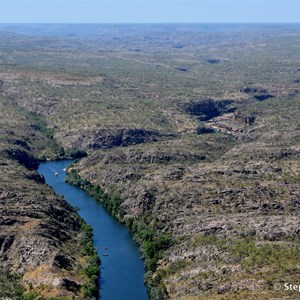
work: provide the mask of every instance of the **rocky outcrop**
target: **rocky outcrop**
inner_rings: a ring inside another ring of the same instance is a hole
[[[274,98],[274,95],[270,94],[266,89],[258,87],[247,87],[240,90],[240,91],[247,94],[248,94],[255,98],[254,99],[258,101],[262,101],[266,100],[270,98]]]
[[[219,115],[219,111],[216,106],[213,100],[205,100],[207,101],[196,102],[186,105],[186,110],[189,114],[197,116],[201,121],[205,121],[210,119]]]
[[[79,284],[74,281],[63,278],[57,278],[53,283],[53,285],[58,287],[63,288],[69,291],[75,292],[79,290],[80,286]]]
[[[38,174],[26,170],[23,166],[7,161],[10,167],[2,171],[2,175],[5,180],[5,186],[0,186],[0,208],[1,212],[0,221],[1,230],[0,241],[0,258],[1,266],[21,276],[23,285],[36,287],[47,285],[53,295],[62,296],[76,295],[85,279],[74,271],[82,267],[77,258],[81,250],[76,246],[79,242],[79,234],[81,226],[81,221],[73,208],[64,200],[54,195],[52,191],[44,185],[44,178]],[[55,285],[55,281],[63,275],[64,276],[60,285]]]
[[[266,100],[270,98],[274,98],[274,96],[270,94],[262,94],[258,95],[254,95],[254,98],[259,101],[263,101]]]
[[[207,121],[222,114],[226,112],[230,112],[234,111],[234,107],[230,107],[230,105],[234,102],[231,100],[216,100],[208,99],[210,100],[197,101],[189,103],[184,105],[185,111],[190,114],[198,117],[200,121]]]
[[[27,179],[33,180],[38,183],[43,184],[45,184],[45,180],[44,176],[38,173],[33,171],[34,172],[29,173],[26,176]]]
[[[23,165],[28,169],[37,169],[38,165],[38,160],[31,155],[27,152],[26,151],[15,148],[16,149],[9,149],[5,150],[5,154],[10,158],[17,161],[19,163]]]
[[[125,129],[112,130],[114,129],[99,129],[87,130],[83,132],[66,132],[57,134],[57,139],[68,149],[73,148],[77,148],[84,149],[88,151],[103,148],[111,148],[121,146],[121,147],[138,144],[149,142],[153,142],[166,138],[160,132],[152,130],[142,129],[130,129],[123,128]]]
[[[196,133],[199,134],[206,134],[215,133],[215,130],[212,128],[201,126],[202,127],[197,127],[196,129]]]

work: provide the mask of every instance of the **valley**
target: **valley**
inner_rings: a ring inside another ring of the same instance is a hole
[[[75,210],[48,188],[36,171],[39,161],[62,159],[68,157],[81,158],[69,168],[70,182],[84,189],[101,202],[118,220],[126,225],[141,248],[147,270],[145,277],[150,299],[266,299],[296,296],[295,291],[275,290],[273,284],[296,283],[299,277],[300,134],[300,49],[298,25],[110,25],[91,25],[0,26],[0,85],[1,217],[0,256],[6,269],[21,276],[18,284],[31,286],[45,297],[52,296],[59,298],[74,295],[81,300],[83,291],[69,291],[62,287],[52,288],[55,275],[83,285],[87,278],[79,275],[85,264],[78,244],[82,223]],[[63,267],[49,267],[49,263],[56,252],[71,259],[71,267],[65,271]],[[44,267],[51,270],[48,281],[35,280]],[[40,244],[39,257],[31,252]],[[40,285],[49,285],[49,294]],[[73,253],[67,251],[75,246]]]

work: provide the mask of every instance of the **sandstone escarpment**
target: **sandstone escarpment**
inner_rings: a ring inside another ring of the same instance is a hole
[[[115,129],[101,128],[96,128],[94,129],[88,129],[84,131],[70,131],[64,132],[57,134],[57,138],[67,149],[74,148],[79,148],[88,151],[94,150],[102,148],[125,147],[131,145],[140,144],[148,142],[154,142],[159,140],[166,139],[166,136],[162,135],[159,131],[143,129],[132,129],[128,128],[113,130]]]
[[[39,130],[26,131],[32,127],[27,124],[27,119],[23,120],[18,116],[11,120],[4,120],[6,115],[18,108],[8,103],[4,104],[0,98],[0,112],[1,120],[5,122],[0,131],[2,138],[0,145],[0,154],[1,158],[0,165],[1,173],[0,196],[0,257],[1,291],[0,296],[11,297],[27,290],[35,291],[36,295],[69,299],[83,299],[82,286],[87,283],[87,279],[83,272],[88,263],[81,253],[81,231],[82,221],[75,210],[63,199],[53,193],[51,189],[45,185],[44,177],[37,173],[38,162],[32,150],[39,151],[47,140]],[[5,136],[5,130],[14,132],[14,135],[19,142],[17,144]],[[34,136],[33,140],[28,137],[27,141],[21,142],[24,135]]]
[[[299,26],[225,25],[193,25],[102,27],[92,25],[86,27],[97,35],[86,38],[86,29],[80,29],[78,36],[51,39],[44,37],[2,34],[1,53],[0,91],[7,101],[0,110],[6,112],[0,120],[1,129],[0,144],[8,158],[0,158],[0,167],[10,166],[12,159],[24,164],[25,156],[60,157],[67,153],[76,153],[77,157],[88,156],[73,165],[76,183],[98,197],[111,212],[123,221],[135,234],[146,258],[147,272],[145,276],[153,299],[173,299],[247,299],[298,298],[297,292],[273,289],[273,284],[297,283],[299,276],[299,148],[299,70]],[[10,182],[18,182],[21,176],[31,188],[30,196],[5,189],[6,204],[17,197],[27,199],[30,211],[23,208],[17,213],[9,206],[2,208],[6,216],[0,226],[25,226],[29,232],[22,229],[30,247],[14,231],[1,238],[2,252],[12,255],[11,247],[16,244],[21,250],[9,261],[14,268],[26,269],[23,280],[36,282],[36,274],[27,269],[27,261],[35,265],[39,273],[46,263],[51,265],[47,280],[60,290],[77,289],[81,281],[71,276],[54,276],[53,270],[63,270],[63,274],[71,274],[77,260],[64,249],[70,237],[59,215],[64,213],[60,201],[49,196],[57,205],[52,205],[42,196],[37,196],[43,181],[35,172],[18,166],[18,174],[10,173]],[[21,106],[8,112],[7,104],[13,100]],[[28,124],[28,115],[21,107],[33,113]],[[53,142],[58,139],[66,151]],[[40,200],[46,203],[43,209],[39,205]],[[36,220],[36,224],[28,224],[27,220]],[[71,232],[77,231],[70,225]]]
[[[233,139],[227,134],[222,139],[220,133],[192,136],[185,140],[176,140],[112,150],[95,152],[75,166],[83,177],[104,187],[108,193],[119,188],[123,202],[121,206],[125,219],[151,215],[150,226],[165,233],[170,233],[178,239],[178,243],[166,252],[164,257],[159,263],[157,273],[164,277],[171,299],[184,298],[188,294],[200,299],[224,297],[228,299],[236,292],[242,290],[246,298],[264,293],[275,295],[274,291],[270,291],[269,284],[283,276],[290,281],[295,280],[296,272],[273,265],[276,259],[283,264],[293,257],[293,264],[300,258],[295,254],[299,249],[299,169],[299,133],[294,126],[285,126],[291,114],[297,120],[300,111],[291,112],[275,124],[271,120],[278,107],[274,106],[273,111],[261,111],[253,124],[245,124],[244,118],[223,119],[223,122],[236,122],[237,126],[243,126],[243,131],[239,132],[238,138]],[[284,110],[291,104],[273,101]],[[190,149],[198,149],[195,153]]]

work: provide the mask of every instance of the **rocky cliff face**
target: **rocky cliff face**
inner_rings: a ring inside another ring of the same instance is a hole
[[[67,148],[77,148],[84,149],[88,151],[103,148],[123,147],[131,145],[144,143],[149,142],[154,142],[158,140],[161,140],[165,137],[159,132],[154,130],[125,128],[116,130],[112,129],[104,128],[97,128],[93,129],[88,129],[84,131],[76,131],[64,132],[57,134],[57,139]]]
[[[234,107],[228,107],[235,101],[229,100],[223,100],[215,101],[211,99],[207,100],[205,100],[192,102],[187,104],[185,104],[185,110],[190,114],[196,116],[202,121],[206,121],[223,114],[226,112],[230,112],[234,111]]]
[[[9,120],[5,117],[17,109],[16,104],[6,103],[0,98],[0,118],[4,124],[0,129],[2,139],[0,145],[0,165],[1,173],[0,196],[0,248],[1,280],[3,280],[0,295],[9,297],[16,296],[16,285],[9,285],[11,274],[17,274],[20,282],[25,291],[30,290],[46,297],[54,297],[68,299],[82,299],[81,287],[88,281],[82,274],[86,263],[81,253],[80,238],[82,222],[75,210],[64,200],[56,195],[45,184],[44,178],[35,171],[37,167],[37,160],[33,157],[34,152],[29,153],[28,149],[37,149],[43,145],[38,143],[47,141],[39,131],[25,130],[31,126],[26,119],[22,120],[17,114],[14,119]],[[13,136],[21,140],[23,135],[34,136],[34,139],[26,138],[27,142],[15,144],[5,137],[5,130],[9,131],[13,130]],[[30,119],[30,113],[26,116]]]
[[[299,248],[299,203],[300,195],[298,187],[299,181],[299,133],[294,125],[287,127],[283,118],[275,124],[270,121],[279,104],[283,110],[291,105],[274,101],[272,110],[261,112],[253,124],[246,124],[243,118],[231,119],[225,119],[220,121],[242,128],[235,140],[226,134],[222,141],[220,133],[201,136],[207,148],[199,141],[191,143],[192,137],[185,141],[174,140],[141,146],[133,146],[121,149],[101,150],[80,161],[76,166],[82,177],[105,187],[109,193],[111,188],[119,187],[123,199],[122,208],[126,218],[138,218],[144,215],[151,216],[150,224],[157,230],[170,233],[178,239],[178,243],[168,250],[159,265],[156,273],[163,277],[171,299],[184,298],[187,294],[196,299],[222,299],[228,299],[239,290],[247,299],[265,292],[270,296],[279,292],[269,290],[269,282],[276,282],[282,275],[292,282],[296,273],[276,267],[272,262],[276,258],[284,264]],[[294,115],[294,120],[298,118],[299,111],[290,111],[289,116]],[[298,100],[288,100],[295,104]],[[198,147],[199,151],[191,152]],[[294,264],[298,258],[294,256]]]

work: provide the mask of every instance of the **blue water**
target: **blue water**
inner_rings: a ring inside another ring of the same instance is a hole
[[[101,261],[101,275],[99,280],[100,286],[100,300],[140,300],[148,299],[146,288],[143,283],[143,278],[145,271],[141,258],[141,254],[136,243],[133,241],[132,237],[126,228],[107,213],[101,204],[82,190],[64,182],[64,179],[66,175],[63,169],[71,163],[70,159],[62,161],[57,161],[41,163],[38,170],[45,178],[47,184],[53,188],[55,192],[63,196],[72,206],[80,209],[79,214],[85,221],[93,227],[94,233],[94,244],[98,251]],[[57,171],[58,177],[54,176]]]

